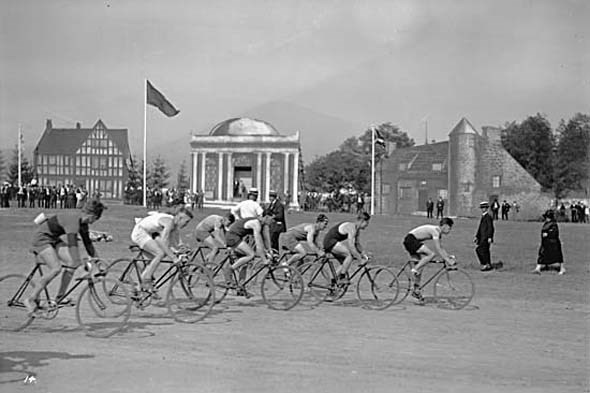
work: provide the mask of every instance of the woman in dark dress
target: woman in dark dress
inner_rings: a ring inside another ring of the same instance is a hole
[[[540,274],[543,267],[547,268],[551,265],[557,264],[559,268],[559,275],[563,275],[565,273],[565,269],[563,265],[563,257],[561,243],[559,237],[559,229],[555,218],[555,214],[553,210],[547,210],[543,216],[545,220],[541,232],[541,245],[539,249],[538,258],[536,267],[533,271],[533,273]]]

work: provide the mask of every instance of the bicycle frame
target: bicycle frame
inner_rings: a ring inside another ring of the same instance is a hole
[[[440,268],[429,277],[424,279],[419,288],[421,290],[425,288],[428,284],[434,280],[444,271],[449,269],[449,268],[444,260],[433,260],[428,263],[431,264],[443,264]],[[402,267],[397,275],[398,278],[408,267],[412,268],[414,264],[419,261],[409,260]]]

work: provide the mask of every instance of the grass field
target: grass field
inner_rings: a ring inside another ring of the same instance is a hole
[[[541,223],[497,221],[495,243],[492,248],[492,261],[503,261],[503,269],[487,273],[480,272],[472,241],[478,222],[473,219],[457,219],[452,233],[442,241],[444,245],[470,273],[476,284],[476,295],[470,307],[460,311],[443,310],[432,305],[419,306],[409,299],[384,311],[371,311],[360,308],[352,294],[337,303],[312,308],[300,305],[288,312],[273,311],[263,305],[259,296],[249,299],[231,297],[215,308],[211,316],[195,325],[174,323],[161,308],[154,307],[142,312],[134,310],[127,331],[109,339],[87,338],[77,326],[73,309],[63,309],[53,321],[36,321],[26,331],[15,333],[0,332],[0,391],[15,392],[317,392],[590,392],[590,302],[590,225],[559,224],[567,271],[563,277],[549,271],[540,276],[529,274],[535,266]],[[0,274],[29,272],[33,259],[27,250],[37,210],[0,209]],[[362,236],[366,249],[374,254],[377,262],[399,267],[406,259],[401,241],[407,231],[428,220],[420,217],[376,216]],[[145,214],[144,208],[112,205],[92,228],[113,233],[114,242],[96,244],[101,257],[111,259],[128,255],[129,235],[135,217]],[[313,221],[315,214],[293,213],[287,216],[288,225]],[[330,214],[332,223],[352,217],[344,214]],[[201,218],[217,210],[198,212],[190,228]],[[28,374],[36,377],[34,385],[22,383]],[[187,227],[183,237],[191,243],[190,231]]]

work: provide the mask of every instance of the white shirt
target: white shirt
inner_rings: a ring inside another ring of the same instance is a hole
[[[231,213],[239,219],[253,218],[255,217],[262,216],[263,210],[259,204],[255,201],[249,199],[243,201],[239,203],[235,206],[231,208]]]

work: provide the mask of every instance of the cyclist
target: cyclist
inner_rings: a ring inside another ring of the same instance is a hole
[[[228,212],[225,216],[215,215],[210,215],[198,223],[195,230],[195,234],[196,240],[208,246],[211,250],[205,257],[206,262],[213,262],[220,248],[225,246],[225,233],[227,228],[234,223],[235,219],[234,215]]]
[[[231,212],[238,220],[243,219],[261,216],[263,215],[263,210],[257,201],[259,193],[257,188],[250,188],[248,195],[248,199],[245,200],[232,207],[230,210]]]
[[[411,270],[414,280],[414,287],[411,295],[423,303],[424,300],[420,288],[421,273],[425,265],[432,261],[437,254],[444,259],[445,262],[452,266],[456,264],[455,258],[447,253],[441,245],[441,237],[450,233],[455,222],[449,217],[444,217],[440,220],[439,225],[430,225],[430,224],[419,226],[411,230],[405,237],[403,241],[403,245],[410,255],[412,259],[412,266]],[[429,249],[423,242],[432,239],[436,253]],[[417,264],[414,265],[414,259],[417,259]]]
[[[360,231],[365,229],[368,225],[371,217],[367,212],[361,212],[357,217],[356,222],[341,222],[332,227],[326,234],[324,238],[323,244],[325,252],[330,252],[341,264],[337,269],[337,282],[344,284],[348,283],[347,273],[353,259],[360,260],[367,260],[368,258],[363,252],[359,239]]]
[[[267,235],[269,233],[263,229],[270,224],[272,217],[268,216],[262,216],[243,219],[235,221],[229,228],[226,234],[226,244],[239,257],[232,265],[226,264],[224,268],[225,277],[228,285],[233,285],[232,278],[233,276],[232,271],[240,271],[240,282],[245,278],[246,269],[240,269],[255,258],[257,253],[265,265],[271,262],[267,259],[266,252],[269,248],[270,242]],[[244,240],[247,235],[253,235],[255,241],[256,251]],[[238,295],[247,295],[243,291],[238,291]]]
[[[89,225],[97,221],[101,216],[106,207],[98,200],[90,200],[81,211],[67,212],[62,212],[48,217],[44,220],[36,221],[39,225],[33,237],[32,244],[32,249],[38,256],[42,263],[46,264],[49,268],[45,275],[41,277],[37,283],[33,282],[34,289],[30,297],[23,301],[30,315],[34,313],[38,305],[37,301],[40,294],[45,288],[60,272],[64,268],[57,296],[56,302],[62,302],[75,271],[82,263],[78,246],[78,236],[79,234],[89,256],[94,258],[98,256],[89,235]],[[66,243],[60,238],[63,234],[66,238]]]
[[[328,225],[328,217],[324,214],[318,214],[315,224],[309,223],[303,223],[291,228],[286,232],[282,233],[279,237],[280,248],[283,253],[290,252],[295,252],[284,264],[288,265],[301,260],[309,253],[315,253],[319,256],[325,255],[318,241],[319,235]]]
[[[193,217],[192,213],[184,206],[180,206],[176,210],[174,214],[161,213],[157,212],[149,215],[136,223],[131,234],[131,240],[142,249],[154,257],[145,268],[141,276],[141,287],[145,290],[153,290],[153,275],[163,257],[168,256],[173,262],[178,262],[178,259],[172,250],[171,245],[177,245],[181,244],[180,235],[180,229],[184,228]]]

